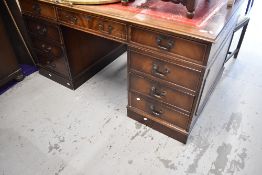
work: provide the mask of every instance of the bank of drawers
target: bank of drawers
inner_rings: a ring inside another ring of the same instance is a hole
[[[37,19],[36,21],[34,18],[24,16],[28,30],[31,37],[31,42],[38,60],[38,65],[41,67],[56,73],[64,77],[64,78],[68,78],[69,76],[69,71],[67,67],[64,48],[62,39],[61,38],[59,27],[57,25]],[[52,74],[48,75],[52,77]]]
[[[142,121],[146,124],[147,121],[153,121],[159,124],[163,127],[170,127],[177,131],[185,131],[185,133],[189,132],[191,122],[200,89],[204,71],[207,60],[208,45],[197,40],[184,38],[159,31],[139,27],[130,25],[129,34],[129,42],[136,47],[129,49],[128,54],[129,80],[129,101],[128,110],[129,110],[138,117],[143,117]],[[148,124],[154,127],[155,124]]]
[[[129,82],[129,109],[136,111],[140,111],[139,115],[146,118],[149,114],[151,120],[162,123],[166,122],[185,131],[188,130],[189,124],[193,111],[199,88],[201,85],[201,80],[204,68],[201,66],[186,62],[176,61],[172,60],[173,57],[164,56],[157,52],[150,53],[140,49],[130,48],[128,52]]]

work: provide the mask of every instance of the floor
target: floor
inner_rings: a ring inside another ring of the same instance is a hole
[[[261,27],[259,8],[262,4],[256,0],[251,21],[240,54],[237,60],[227,63],[225,72],[194,128],[186,145],[178,142],[160,133],[138,123],[126,116],[127,93],[126,66],[126,53],[75,91],[70,90],[36,73],[32,74],[16,86],[0,96],[0,175],[118,175],[149,175],[170,174],[175,175],[191,174],[204,175],[208,174],[223,175],[260,175],[262,170],[262,136],[260,135],[262,123],[262,52]]]

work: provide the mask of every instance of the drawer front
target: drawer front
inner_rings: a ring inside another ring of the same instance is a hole
[[[189,117],[188,115],[172,110],[168,107],[162,104],[155,102],[154,102],[147,100],[143,97],[134,93],[129,93],[130,97],[129,96],[130,100],[129,99],[130,104],[128,104],[132,107],[140,110],[151,116],[157,120],[160,120],[165,121],[171,124],[179,127],[185,130],[187,129]]]
[[[102,35],[109,36],[123,40],[123,39],[126,40],[126,25],[121,23],[103,18],[101,18],[85,14],[81,14],[61,9],[58,9],[58,19],[63,23],[64,23],[77,26],[87,30],[91,30]]]
[[[47,23],[41,20],[34,20],[28,17],[25,17],[27,26],[28,29],[32,36],[33,35],[39,37],[46,40],[50,40],[58,42],[62,44],[61,38],[60,37],[59,27],[57,25],[53,25],[49,23]]]
[[[68,11],[61,9],[57,9],[58,15],[58,20],[63,23],[66,23],[67,24],[76,26],[84,28],[88,25],[88,21],[83,17],[85,16],[79,13],[75,13],[70,11]]]
[[[59,57],[53,57],[45,53],[39,52],[41,51],[36,51],[36,55],[38,60],[38,65],[42,67],[47,69],[52,70],[58,73],[64,77],[68,78],[69,77],[69,73],[68,69],[66,65],[65,58],[63,56]]]
[[[174,54],[178,56],[182,56],[183,59],[189,59],[194,62],[196,62],[200,64],[203,64],[205,60],[205,56],[207,45],[199,43],[195,41],[185,39],[168,35],[163,34],[149,30],[141,29],[142,28],[131,27],[131,34],[130,38],[131,42],[137,43],[142,45],[146,47],[149,47],[154,50],[160,51],[166,53],[170,53]]]
[[[89,23],[88,27],[92,30],[99,32],[100,34],[112,36],[116,38],[122,39],[126,40],[127,36],[126,27],[126,25],[118,22],[112,21],[107,19],[95,17],[89,16],[86,18],[89,18]]]
[[[201,74],[201,70],[194,69],[190,67],[185,66],[171,63],[164,61],[160,61],[160,60],[150,56],[146,55],[133,51],[129,51],[129,62],[131,69],[134,69],[164,80],[169,81],[180,86],[182,86],[191,90],[196,91],[198,88],[200,82]]]
[[[50,57],[59,57],[63,56],[63,49],[61,47],[49,42],[44,41],[39,39],[37,39],[33,37],[32,40],[32,46],[39,51],[46,54],[46,55],[50,55]]]
[[[165,86],[157,82],[143,77],[135,74],[130,74],[129,77],[129,87],[131,91],[138,92],[157,100],[159,100],[174,106],[187,113],[190,113],[193,105],[194,100],[194,96]]]
[[[23,13],[29,13],[33,15],[43,17],[52,19],[56,19],[56,13],[54,7],[49,5],[48,4],[39,2],[35,0],[19,0],[21,9]]]

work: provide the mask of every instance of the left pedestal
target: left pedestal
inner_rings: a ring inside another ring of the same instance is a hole
[[[87,80],[90,78],[124,52],[126,48],[123,44],[87,33],[74,28],[74,25],[82,21],[77,21],[68,27],[67,25],[62,25],[57,22],[57,16],[54,7],[41,2],[29,1],[21,1],[21,6],[24,18],[31,41],[31,45],[37,60],[37,64],[39,68],[39,73],[50,79],[71,89],[76,89]],[[67,14],[65,16],[66,20],[74,20],[74,18]]]

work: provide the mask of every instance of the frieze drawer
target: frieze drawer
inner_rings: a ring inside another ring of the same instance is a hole
[[[56,13],[54,7],[45,3],[34,0],[20,0],[20,6],[23,13],[27,13],[31,15],[47,18],[52,19],[56,19]]]
[[[187,115],[172,109],[166,106],[161,103],[155,102],[156,101],[151,101],[147,99],[140,95],[138,95],[134,93],[129,93],[129,98],[130,98],[129,102],[130,102],[129,106],[140,110],[144,112],[145,114],[149,115],[160,123],[162,122],[166,122],[170,124],[181,128],[185,130],[187,130],[189,118],[189,116]]]
[[[200,65],[204,64],[206,51],[207,49],[207,45],[191,40],[186,39],[170,35],[164,34],[158,32],[140,28],[132,26],[131,29],[130,41],[139,44],[144,47],[148,47],[151,49],[165,53],[170,53],[182,59],[188,60],[199,63]]]
[[[109,20],[105,18],[96,18],[91,16],[87,16],[88,19],[89,17],[89,28],[98,32],[102,34],[107,35],[113,36],[117,38],[126,40],[127,36],[127,32],[126,26],[125,24],[114,21]]]
[[[41,38],[41,39],[54,41],[59,43],[62,44],[62,41],[60,37],[59,27],[57,25],[45,22],[41,20],[35,20],[32,18],[27,17],[25,16],[27,26],[28,30],[29,31],[31,35]]]
[[[177,85],[191,90],[195,92],[197,91],[199,85],[202,72],[202,68],[196,66],[190,65],[185,65],[172,63],[165,61],[154,55],[148,56],[150,55],[143,54],[133,50],[130,50],[128,55],[129,63],[130,68],[135,70],[152,76],[158,78],[171,82]]]
[[[58,19],[60,22],[72,25],[77,26],[84,28],[88,25],[88,22],[81,13],[76,13],[71,11],[67,11],[59,8],[57,9],[58,15]]]
[[[127,36],[126,29],[126,25],[122,23],[110,20],[110,19],[105,18],[101,18],[87,14],[82,14],[69,11],[62,9],[58,9],[58,18],[60,22],[80,27],[85,30],[89,30],[99,34],[118,39],[122,40],[126,40]]]
[[[187,93],[164,85],[156,81],[152,80],[149,79],[142,76],[137,75],[133,73],[129,73],[129,90],[132,91],[136,92],[141,93],[152,98],[153,99],[169,104],[174,106],[178,109],[189,114],[190,114],[193,105],[194,99],[195,96]]]

